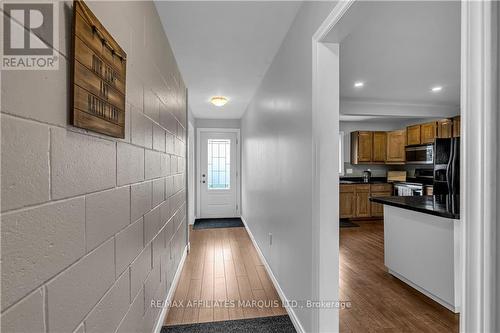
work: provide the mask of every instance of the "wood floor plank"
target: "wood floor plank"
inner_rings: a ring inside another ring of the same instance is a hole
[[[185,324],[190,323],[197,323],[199,318],[199,311],[200,307],[198,305],[198,301],[200,300],[202,283],[202,279],[191,279],[191,280],[187,297],[188,302],[190,302],[186,306],[184,310],[182,322]]]
[[[229,317],[231,320],[240,319],[244,319],[243,310],[241,306],[240,308],[239,301],[241,300],[239,292],[238,284],[237,279],[234,268],[233,260],[225,260],[225,272],[226,278],[227,298],[235,307],[228,307]]]
[[[205,302],[205,306],[201,307],[199,311],[199,322],[212,322],[214,319],[213,306],[209,303],[214,301],[214,262],[205,261],[203,274],[201,294],[201,301]]]
[[[219,321],[228,320],[229,316],[228,307],[223,302],[227,300],[226,283],[226,279],[223,275],[222,277],[215,277],[214,288],[214,299],[218,302],[216,307],[214,305],[214,321]]]

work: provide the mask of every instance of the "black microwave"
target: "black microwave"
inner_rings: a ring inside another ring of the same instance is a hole
[[[406,146],[405,150],[406,164],[433,164],[434,160],[434,144],[425,144],[427,145],[410,146]]]

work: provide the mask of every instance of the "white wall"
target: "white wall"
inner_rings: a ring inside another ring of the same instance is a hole
[[[312,57],[311,46],[312,36],[318,27],[334,6],[335,2],[305,2],[299,12],[244,116],[241,123],[242,135],[243,215],[258,244],[285,294],[289,299],[300,300],[311,299],[313,295],[312,286],[312,249],[312,144]],[[295,309],[298,318],[307,332],[312,330],[312,312],[307,309]],[[269,245],[269,233],[273,233],[273,244]]]
[[[239,128],[241,127],[241,123],[240,119],[203,119],[197,118],[195,122],[195,123],[196,128]]]
[[[70,126],[68,111],[72,2],[60,2],[60,65],[57,71],[7,71],[2,73],[1,135],[2,223],[1,238],[2,274],[1,331],[6,332],[74,332],[151,332],[161,309],[149,307],[151,299],[164,300],[186,245],[185,192],[184,185],[186,116],[183,102],[185,94],[181,76],[152,1],[130,2],[87,2],[86,3],[127,53],[126,139],[116,139]],[[174,77],[181,85],[174,85]]]

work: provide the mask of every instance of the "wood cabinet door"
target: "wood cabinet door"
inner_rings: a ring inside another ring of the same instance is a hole
[[[383,163],[386,159],[386,144],[387,134],[386,132],[376,131],[378,132],[373,132],[373,139],[372,158],[372,162],[378,162]]]
[[[421,126],[419,125],[415,125],[407,127],[407,145],[414,145],[421,144]]]
[[[440,138],[451,138],[453,134],[452,127],[453,129],[453,121],[450,119],[442,119],[437,122],[437,137]]]
[[[355,217],[356,198],[355,197],[355,185],[340,185],[340,201],[339,206],[340,214],[340,218],[351,218]]]
[[[372,153],[373,137],[372,132],[368,131],[361,131],[359,132],[358,133],[358,162],[371,162],[372,160]]]
[[[453,118],[453,131],[452,136],[455,137],[460,137],[461,119],[461,117],[459,116]]]
[[[398,130],[394,131],[387,132],[387,140],[386,159],[386,163],[392,164],[399,163],[405,163],[405,152],[406,134],[406,130]]]
[[[383,204],[382,204],[371,202],[371,213],[372,217],[383,217]],[[386,192],[373,192],[371,193],[371,197],[387,197],[392,195],[392,191],[388,191]]]
[[[437,123],[435,122],[431,122],[420,125],[421,129],[421,131],[420,140],[422,144],[431,143],[433,143],[436,137],[436,133]]]
[[[356,217],[370,217],[371,215],[371,207],[369,199],[370,194],[369,185],[357,185],[356,188]]]

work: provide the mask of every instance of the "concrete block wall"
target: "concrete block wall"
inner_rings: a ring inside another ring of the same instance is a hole
[[[150,307],[151,300],[164,300],[170,287],[186,246],[186,202],[185,177],[186,125],[185,86],[152,1],[124,2],[97,1],[87,4],[127,53],[126,138],[121,140],[69,126],[69,80],[72,8],[72,2],[59,2],[59,71],[5,71],[1,78],[1,241],[1,331],[6,332],[152,332],[161,309]]]

